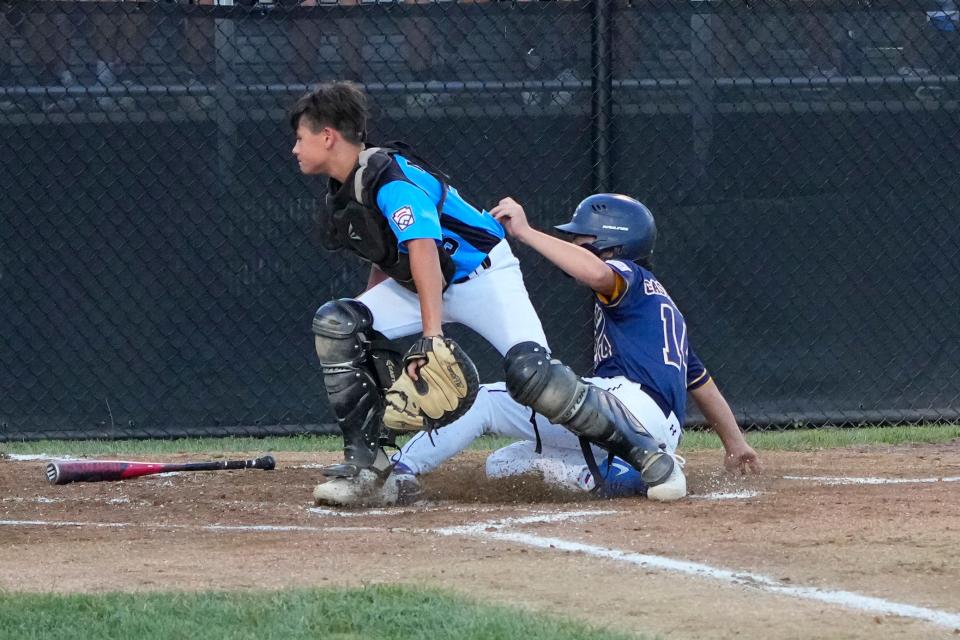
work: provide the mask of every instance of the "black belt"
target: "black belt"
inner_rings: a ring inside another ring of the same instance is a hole
[[[463,283],[471,279],[490,267],[492,263],[489,255],[486,255],[480,264],[475,270],[463,277],[454,280],[452,284],[458,284]]]

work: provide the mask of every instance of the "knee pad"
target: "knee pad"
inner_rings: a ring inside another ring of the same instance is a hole
[[[327,302],[316,311],[312,324],[312,330],[315,336],[315,348],[322,364],[331,365],[344,363],[357,364],[365,360],[373,332],[373,317],[368,307],[359,301],[351,299],[340,299]]]
[[[544,347],[533,342],[525,342],[512,347],[505,356],[506,387],[512,398],[519,403],[532,408],[546,417],[552,422],[564,425],[579,409],[585,397],[587,387],[571,369],[557,360],[551,358]]]
[[[317,310],[312,325],[318,358],[325,367],[369,365],[368,369],[374,376],[381,389],[387,389],[395,382],[403,368],[403,355],[391,348],[383,335],[373,329],[373,319],[369,308],[361,302],[353,299],[341,299],[328,302]]]

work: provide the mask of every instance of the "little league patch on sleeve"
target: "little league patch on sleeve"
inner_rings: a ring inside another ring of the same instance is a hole
[[[411,226],[415,221],[413,212],[410,206],[403,206],[392,213],[392,218],[400,231],[404,230]]]

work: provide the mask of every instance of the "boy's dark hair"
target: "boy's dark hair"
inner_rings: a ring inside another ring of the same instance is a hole
[[[295,132],[302,118],[307,118],[306,124],[314,133],[327,126],[334,128],[350,143],[359,144],[365,141],[368,112],[366,95],[358,86],[350,82],[322,83],[296,101],[290,112],[290,124]]]
[[[634,260],[634,263],[648,270],[648,271],[652,271],[654,267],[653,258],[652,256],[649,257],[641,258]]]

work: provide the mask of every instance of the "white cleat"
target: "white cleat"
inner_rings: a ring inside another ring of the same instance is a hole
[[[361,507],[390,506],[397,503],[397,482],[386,482],[376,473],[369,469],[362,469],[356,477],[348,478],[338,477],[329,480],[316,486],[313,493],[315,504],[320,505]]]
[[[662,483],[647,489],[647,498],[653,500],[665,502],[675,501],[681,499],[687,495],[687,488],[685,476],[683,472],[685,461],[681,456],[673,455],[675,463],[673,471],[668,479]]]

